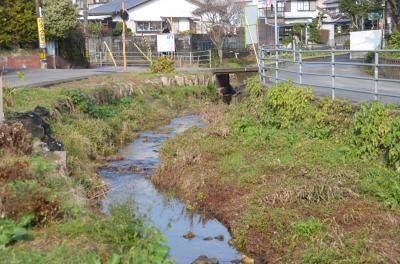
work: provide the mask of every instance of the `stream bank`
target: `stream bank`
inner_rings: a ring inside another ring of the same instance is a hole
[[[49,109],[50,115],[46,120],[51,126],[54,137],[64,144],[67,155],[67,169],[64,177],[59,177],[53,165],[54,156],[42,157],[30,152],[12,153],[0,151],[1,182],[0,194],[0,198],[6,197],[7,207],[0,207],[0,215],[5,216],[5,223],[9,225],[11,237],[25,215],[36,214],[47,221],[26,224],[26,231],[29,236],[29,240],[9,243],[2,253],[1,263],[108,263],[111,259],[120,258],[122,263],[152,263],[156,258],[159,263],[168,263],[166,247],[159,247],[163,237],[156,232],[147,232],[144,228],[141,217],[133,217],[134,222],[129,220],[136,211],[118,210],[108,218],[98,212],[98,199],[104,191],[104,185],[97,175],[97,170],[105,160],[114,155],[118,148],[137,137],[140,131],[152,129],[164,124],[176,116],[198,112],[215,102],[217,94],[213,86],[183,86],[160,87],[161,75],[143,74],[120,74],[109,76],[103,76],[47,88],[18,89],[6,109],[7,113],[16,112],[28,112],[39,106]],[[32,140],[23,132],[21,137],[26,140],[27,149],[31,149]],[[145,262],[136,258],[139,254]],[[14,211],[18,211],[18,215],[13,215]]]
[[[102,203],[103,212],[107,212],[109,207],[118,204],[122,204],[132,199],[140,214],[147,218],[149,223],[162,230],[167,239],[171,258],[176,259],[176,263],[181,264],[191,263],[199,256],[206,256],[217,259],[221,263],[239,263],[241,255],[229,244],[231,237],[227,229],[216,219],[207,219],[191,210],[183,203],[173,197],[169,197],[159,192],[151,182],[149,178],[160,163],[158,151],[163,142],[192,127],[205,127],[200,116],[195,115],[175,118],[167,125],[157,130],[140,133],[135,141],[127,146],[120,149],[119,153],[125,160],[113,162],[106,168],[102,169],[100,174],[111,189]]]

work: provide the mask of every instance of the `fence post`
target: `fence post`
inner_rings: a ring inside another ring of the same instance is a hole
[[[188,64],[192,65],[192,55],[193,57],[192,52],[189,52],[189,57],[190,55],[189,60],[190,58],[190,63]]]
[[[99,53],[100,53],[100,67],[103,67],[103,54],[102,56],[103,51],[101,49]]]
[[[301,86],[303,83],[303,64],[302,66],[303,62],[302,55],[302,50],[299,50],[299,82]]]
[[[276,49],[275,52],[275,83],[277,83],[279,78],[279,71],[278,73],[279,65],[279,52],[278,48],[274,48]]]
[[[379,71],[379,54],[377,50],[375,50],[374,68],[374,100],[378,100],[378,89]]]
[[[0,77],[0,124],[4,122],[5,118],[4,119],[3,103],[3,77],[1,72]]]
[[[332,96],[332,100],[335,100],[335,50],[334,47],[331,51],[331,79]]]
[[[260,65],[261,81],[264,85],[266,83],[265,76],[265,51],[262,49],[260,49],[261,60]]]

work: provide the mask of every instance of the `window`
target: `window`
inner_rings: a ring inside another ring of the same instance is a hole
[[[312,1],[302,0],[303,1],[298,1],[298,11],[315,11],[316,9],[316,1]]]
[[[162,22],[156,21],[139,21],[141,22],[137,22],[136,32],[138,33],[151,32],[161,32],[162,30]]]

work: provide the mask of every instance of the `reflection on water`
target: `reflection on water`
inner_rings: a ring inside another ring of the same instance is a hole
[[[163,231],[168,240],[171,258],[176,259],[178,264],[185,264],[190,263],[200,255],[217,258],[222,262],[229,262],[240,257],[239,253],[227,243],[231,237],[228,231],[221,223],[214,219],[206,220],[197,214],[187,214],[185,205],[176,199],[168,198],[157,191],[146,175],[151,175],[153,170],[160,164],[158,150],[163,142],[177,134],[183,132],[193,126],[203,127],[200,117],[196,115],[173,119],[169,125],[153,132],[149,131],[140,134],[139,138],[125,148],[121,149],[120,153],[125,159],[111,164],[111,168],[103,169],[101,175],[110,187],[110,191],[102,202],[103,211],[107,212],[108,206],[112,204],[120,204],[133,199],[141,214],[147,216],[154,226]],[[195,238],[191,240],[184,239],[182,235],[189,231],[195,233]],[[224,236],[224,241],[212,240],[202,240],[208,237],[214,237],[220,235]]]

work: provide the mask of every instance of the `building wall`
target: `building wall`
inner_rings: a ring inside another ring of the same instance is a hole
[[[136,21],[162,21],[162,17],[171,17],[184,18],[193,17],[193,12],[197,7],[185,0],[153,0],[134,8],[129,11],[130,19]]]
[[[197,27],[192,27],[190,18],[193,17],[193,11],[198,7],[185,0],[174,0],[172,5],[170,0],[153,0],[138,6],[128,11],[129,13],[129,21],[127,21],[127,26],[132,30],[133,34],[137,34],[141,35],[143,33],[137,33],[138,22],[158,22],[161,24],[165,18],[173,18],[173,23],[172,30],[175,34],[191,30],[192,29]],[[150,35],[159,33],[161,32],[147,32],[143,35]],[[114,17],[114,21],[118,21],[122,20],[118,17]]]

